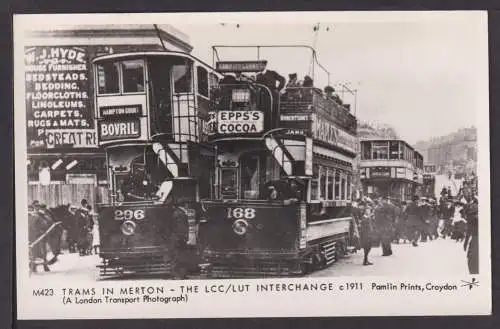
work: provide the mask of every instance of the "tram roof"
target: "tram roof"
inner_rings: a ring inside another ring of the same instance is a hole
[[[187,58],[192,60],[200,64],[205,68],[210,71],[222,77],[223,75],[218,72],[212,67],[208,64],[201,60],[193,56],[188,53],[176,51],[135,51],[133,52],[128,52],[99,56],[93,59],[92,62],[95,63],[108,60],[128,58],[135,57],[162,56],[173,56]]]

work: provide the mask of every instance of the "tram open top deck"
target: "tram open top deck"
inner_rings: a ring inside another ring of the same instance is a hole
[[[327,148],[335,150],[349,157],[355,157],[357,146],[356,132],[357,122],[356,118],[350,111],[350,105],[342,103],[339,97],[334,95],[323,94],[322,90],[315,87],[293,86],[288,85],[280,91],[269,87],[259,81],[259,77],[268,73],[267,61],[260,58],[256,60],[244,61],[222,61],[214,62],[219,73],[225,73],[227,77],[220,82],[220,93],[216,103],[215,110],[212,114],[213,130],[212,140],[217,141],[238,138],[265,138],[269,136],[299,140],[310,138],[317,144]],[[315,65],[321,68],[328,76],[329,82],[329,73],[318,61],[314,49],[307,46],[277,46],[279,48],[290,48],[304,47],[312,50],[313,60],[313,73]],[[224,46],[214,46],[214,58],[219,59],[217,49]],[[275,46],[238,46],[257,49]]]

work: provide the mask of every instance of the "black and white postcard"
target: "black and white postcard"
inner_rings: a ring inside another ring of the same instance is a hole
[[[17,304],[18,319],[286,317],[481,315],[491,313],[489,122],[487,13],[472,12],[305,12],[142,14],[14,15]]]

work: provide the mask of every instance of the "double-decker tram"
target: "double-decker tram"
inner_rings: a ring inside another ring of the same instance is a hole
[[[199,239],[204,249],[203,256],[207,275],[211,277],[234,277],[252,275],[299,275],[331,264],[348,252],[353,228],[350,206],[354,160],[356,156],[356,119],[338,99],[312,86],[289,85],[285,89],[283,78],[276,72],[267,69],[267,62],[261,59],[254,61],[217,61],[216,70],[225,75],[214,95],[215,107],[211,114],[213,131],[210,139],[216,148],[215,189],[214,197],[201,201],[208,215],[199,225]],[[305,47],[312,50],[313,64],[321,68],[313,48]],[[214,46],[216,54],[219,46]]]
[[[437,172],[436,168],[437,166],[433,164],[426,164],[424,165],[423,182],[423,186],[422,188],[423,192],[423,196],[430,198],[435,198],[439,195],[439,191],[436,191],[436,172]]]
[[[171,268],[168,256],[176,229],[170,216],[178,205],[189,218],[189,245],[196,246],[196,220],[199,216],[198,203],[201,198],[211,197],[213,182],[214,154],[212,149],[206,145],[211,91],[216,85],[220,75],[207,65],[187,53],[166,52],[139,52],[108,55],[96,58],[93,63],[96,113],[99,145],[105,149],[110,193],[109,202],[99,205],[100,256],[102,260],[100,271],[102,276],[112,276],[126,274],[141,274],[168,273]]]

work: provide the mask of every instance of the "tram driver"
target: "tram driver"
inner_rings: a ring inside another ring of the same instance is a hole
[[[153,189],[153,185],[149,176],[146,172],[144,166],[136,164],[132,166],[130,174],[125,179],[122,184],[121,191],[123,195],[124,201],[133,201],[144,200],[152,196],[154,192]]]
[[[280,180],[272,180],[268,182],[264,185],[263,193],[266,198],[271,201],[283,201],[284,204],[290,204],[299,202],[301,200],[303,189],[300,182],[295,179],[282,179]]]

